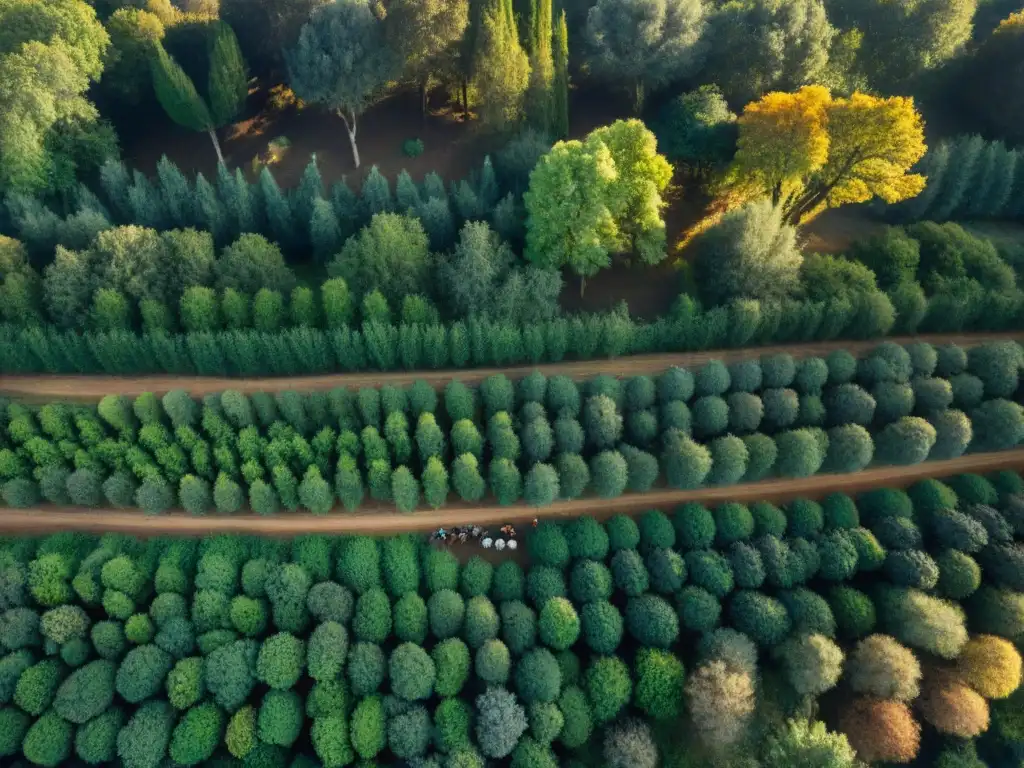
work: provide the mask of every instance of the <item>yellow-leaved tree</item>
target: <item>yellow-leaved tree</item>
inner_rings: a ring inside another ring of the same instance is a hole
[[[737,151],[724,183],[726,193],[743,200],[766,196],[782,208],[785,222],[795,225],[808,221],[824,209],[879,197],[891,204],[920,194],[927,179],[909,170],[925,153],[923,122],[910,97],[874,97],[858,92],[847,98],[833,98],[828,89],[821,86],[807,86],[794,93],[773,92],[748,105],[740,118]]]

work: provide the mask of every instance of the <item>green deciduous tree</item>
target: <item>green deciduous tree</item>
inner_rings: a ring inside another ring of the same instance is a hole
[[[487,0],[481,11],[479,31],[476,37],[476,48],[473,61],[474,82],[481,100],[481,117],[485,124],[492,129],[501,131],[517,122],[521,114],[524,96],[529,85],[530,65],[526,52],[522,49],[508,0]]]
[[[352,151],[355,166],[359,168],[360,160],[356,140],[357,120],[381,93],[384,86],[397,70],[394,52],[387,46],[384,23],[377,18],[368,0],[341,0],[316,8],[301,29],[297,43],[285,53],[291,87],[303,100],[320,104],[338,114],[345,125]],[[351,55],[357,49],[361,55]]]
[[[674,81],[683,79],[694,73],[703,61],[703,50],[699,42],[705,26],[703,5],[692,0],[599,0],[588,13],[585,30],[590,66],[596,75],[627,90],[633,98],[634,109],[638,113],[642,110],[647,94]]]

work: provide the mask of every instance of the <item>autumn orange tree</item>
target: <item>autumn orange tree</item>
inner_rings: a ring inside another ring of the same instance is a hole
[[[890,204],[918,195],[925,186],[925,177],[908,171],[925,153],[923,122],[910,97],[876,97],[857,92],[848,98],[833,98],[826,87],[809,85],[793,93],[773,92],[747,105],[740,119],[737,152],[725,179],[723,192],[744,199],[766,196],[782,209],[785,222],[796,225],[809,220],[826,208],[866,201],[878,196]]]

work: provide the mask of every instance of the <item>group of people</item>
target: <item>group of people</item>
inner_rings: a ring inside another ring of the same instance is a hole
[[[499,535],[491,536],[487,530],[478,525],[466,526],[457,526],[449,529],[439,528],[430,535],[430,542],[439,544],[464,543],[471,541],[478,541],[483,548],[501,551],[505,549],[514,550],[518,549],[517,533],[513,525],[507,524],[499,529]],[[537,526],[537,520],[534,518],[533,525]]]

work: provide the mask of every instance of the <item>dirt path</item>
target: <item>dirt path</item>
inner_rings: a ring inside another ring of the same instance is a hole
[[[729,501],[748,503],[759,501],[783,502],[795,498],[819,498],[837,490],[851,494],[877,487],[905,487],[920,479],[954,475],[958,473],[1024,469],[1024,448],[1010,451],[970,455],[953,460],[928,462],[910,467],[885,467],[848,475],[821,475],[800,479],[780,479],[723,487],[682,491],[665,489],[643,494],[629,494],[613,499],[584,499],[558,503],[539,509],[520,504],[505,507],[453,504],[441,510],[399,514],[392,506],[378,505],[353,514],[342,511],[325,516],[286,513],[265,517],[250,515],[192,517],[179,512],[150,517],[141,513],[70,507],[46,507],[28,510],[0,508],[0,534],[37,535],[69,530],[97,533],[117,532],[139,536],[204,536],[221,533],[291,536],[308,533],[384,535],[469,524],[494,525],[509,522],[527,526],[534,518],[575,517],[588,514],[602,519],[617,513],[634,513],[654,508],[669,509],[686,502],[713,504]]]
[[[884,340],[877,339],[868,341],[847,341],[797,344],[672,354],[640,355],[617,358],[500,368],[488,368],[352,373],[298,377],[245,379],[178,376],[146,376],[134,377],[71,375],[12,375],[0,377],[0,394],[31,402],[50,401],[56,399],[85,402],[98,400],[109,393],[135,397],[146,391],[161,395],[172,389],[184,389],[196,398],[233,388],[245,393],[324,390],[340,387],[352,389],[368,386],[378,387],[387,384],[405,387],[419,378],[440,389],[454,378],[467,383],[476,383],[493,374],[502,373],[513,379],[521,378],[536,370],[548,376],[566,375],[578,380],[602,374],[627,376],[657,373],[673,365],[695,367],[715,358],[728,362],[778,353],[789,353],[795,357],[822,356],[836,350],[847,350],[854,354],[870,351]],[[954,343],[966,347],[998,340],[1024,340],[1024,333],[1008,333],[925,335],[913,337],[892,337],[886,340],[902,344],[918,341],[940,344]]]

